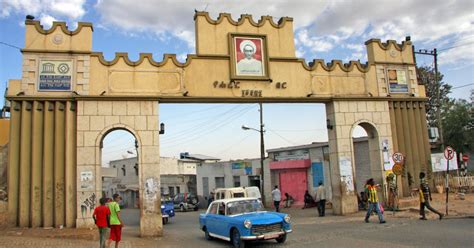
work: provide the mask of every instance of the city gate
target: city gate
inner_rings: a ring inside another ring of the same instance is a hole
[[[360,125],[368,132],[371,168],[379,183],[384,181],[384,153],[402,152],[407,156],[401,188],[404,194],[410,193],[409,182],[420,170],[428,171],[430,154],[425,115],[425,87],[417,83],[414,55],[410,40],[399,43],[389,40],[386,44],[374,38],[366,42],[368,61],[365,65],[355,61],[346,64],[336,60],[326,64],[323,60],[314,60],[308,64],[295,56],[293,18],[284,17],[275,23],[272,17],[264,16],[257,23],[248,15],[242,15],[237,22],[228,14],[222,14],[213,21],[206,12],[196,12],[195,17],[196,55],[188,55],[185,63],[177,62],[175,55],[165,55],[162,62],[154,61],[151,54],[140,54],[138,61],[131,61],[125,53],[117,53],[113,60],[107,61],[100,52],[92,52],[92,23],[79,23],[76,31],[70,31],[64,22],[55,22],[49,30],[44,30],[38,21],[27,20],[25,42],[23,52],[23,74],[20,80],[10,80],[7,97],[11,102],[11,128],[9,150],[8,188],[9,194],[8,208],[11,224],[23,227],[90,227],[94,224],[89,212],[97,203],[102,191],[100,172],[101,145],[104,135],[113,130],[126,129],[136,137],[138,149],[140,204],[140,231],[142,236],[162,235],[160,200],[159,103],[325,103],[329,141],[334,214],[352,213],[358,210],[356,194],[354,190],[354,159],[351,134],[354,127]],[[265,185],[265,192],[269,192],[271,187],[268,180]]]

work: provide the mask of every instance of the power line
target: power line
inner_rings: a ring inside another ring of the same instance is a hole
[[[167,143],[163,141],[163,144],[161,144],[164,148],[164,149],[181,145],[184,143],[189,143],[193,142],[198,139],[207,134],[215,131],[235,121],[236,119],[252,109],[252,106],[251,108],[245,109],[242,110],[235,115],[231,117],[226,121],[219,123],[218,126],[211,128],[204,129],[202,132],[198,132],[181,140],[171,141]],[[241,112],[244,111],[244,113]]]
[[[222,123],[230,123],[230,119],[234,119],[234,118],[244,114],[243,112],[247,112],[255,106],[251,106],[237,111],[236,108],[241,106],[237,106],[227,111],[223,114],[219,114],[218,118],[213,118],[210,122],[208,117],[205,121],[185,130],[166,137],[162,139],[163,143],[174,143],[177,137],[178,138],[184,137],[184,139],[194,136],[200,133],[199,130],[205,130],[201,132],[205,132],[210,129],[213,130]],[[227,119],[222,119],[223,116]]]
[[[276,132],[272,130],[267,128],[267,130],[275,134],[280,137],[280,138],[293,145],[297,145],[297,144],[287,139]]]
[[[214,122],[219,121],[219,118],[226,116],[226,115],[231,113],[241,106],[237,105],[223,113],[219,113],[214,116],[202,118],[203,121],[196,124],[192,122],[187,122],[190,124],[195,124],[195,125],[189,128],[171,135],[165,135],[167,136],[163,138],[163,141],[173,138],[173,139],[177,137],[184,136],[189,133],[194,133],[197,129],[213,125]],[[211,119],[211,121],[208,120]]]
[[[469,42],[467,43],[461,44],[454,46],[441,49],[438,50],[438,52],[444,51],[460,47],[465,46],[471,45],[474,44],[474,40],[473,42]]]
[[[0,41],[0,44],[14,48],[15,48],[21,51],[22,48],[19,47],[11,44]]]
[[[474,83],[470,83],[470,84],[463,85],[461,86],[453,87],[450,89],[457,89],[465,87],[472,85],[474,85]]]

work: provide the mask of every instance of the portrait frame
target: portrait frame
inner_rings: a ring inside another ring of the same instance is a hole
[[[410,81],[408,71],[406,68],[392,67],[388,67],[386,68],[385,69],[385,79],[388,91],[391,94],[409,94],[410,92],[410,87],[409,83]]]
[[[268,61],[268,52],[267,39],[266,35],[254,34],[230,33],[229,36],[230,66],[230,78],[234,80],[260,80],[265,81],[270,80]],[[247,58],[243,51],[247,43],[247,48],[253,47],[254,51],[251,58],[248,60],[244,60]]]

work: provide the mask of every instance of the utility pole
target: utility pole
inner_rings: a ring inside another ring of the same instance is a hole
[[[441,88],[439,84],[438,86],[438,67],[437,58],[438,54],[436,48],[432,49],[434,50],[429,51],[425,49],[421,49],[417,52],[413,52],[416,54],[426,55],[433,56],[434,58],[434,71],[435,69],[434,75],[435,73],[434,78],[435,84],[437,87],[437,117],[437,122],[438,126],[440,143],[441,147],[441,151],[444,151],[444,139],[442,123],[441,118],[441,99],[440,101],[441,93]]]
[[[261,189],[262,201],[265,205],[264,178],[264,161],[265,157],[264,134],[263,113],[262,102],[259,103],[260,121],[260,131],[259,129],[260,135],[260,155],[261,175]]]
[[[441,152],[444,152],[445,148],[444,143],[444,139],[442,123],[441,116],[441,85],[438,84],[438,67],[437,58],[438,54],[436,48],[435,48],[431,51],[429,51],[425,49],[421,49],[417,52],[413,52],[416,54],[427,55],[433,56],[434,60],[434,71],[435,69],[434,76],[434,80],[437,87],[437,121],[439,133],[440,144],[441,148]],[[445,201],[446,209],[446,215],[448,215],[448,209],[449,187],[449,161],[447,158],[447,169],[445,175],[446,197]]]
[[[261,170],[260,179],[260,186],[261,198],[264,205],[265,203],[264,180],[264,168],[265,152],[264,139],[264,135],[265,129],[264,131],[263,114],[263,109],[261,101],[259,104],[260,120],[260,129],[258,129],[242,125],[242,129],[245,130],[251,130],[256,131],[260,133],[260,172]]]

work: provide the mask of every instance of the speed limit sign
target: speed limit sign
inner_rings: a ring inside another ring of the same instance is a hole
[[[392,156],[392,160],[393,158],[394,163],[399,164],[403,164],[404,159],[404,155],[402,153],[398,152],[394,153]]]

